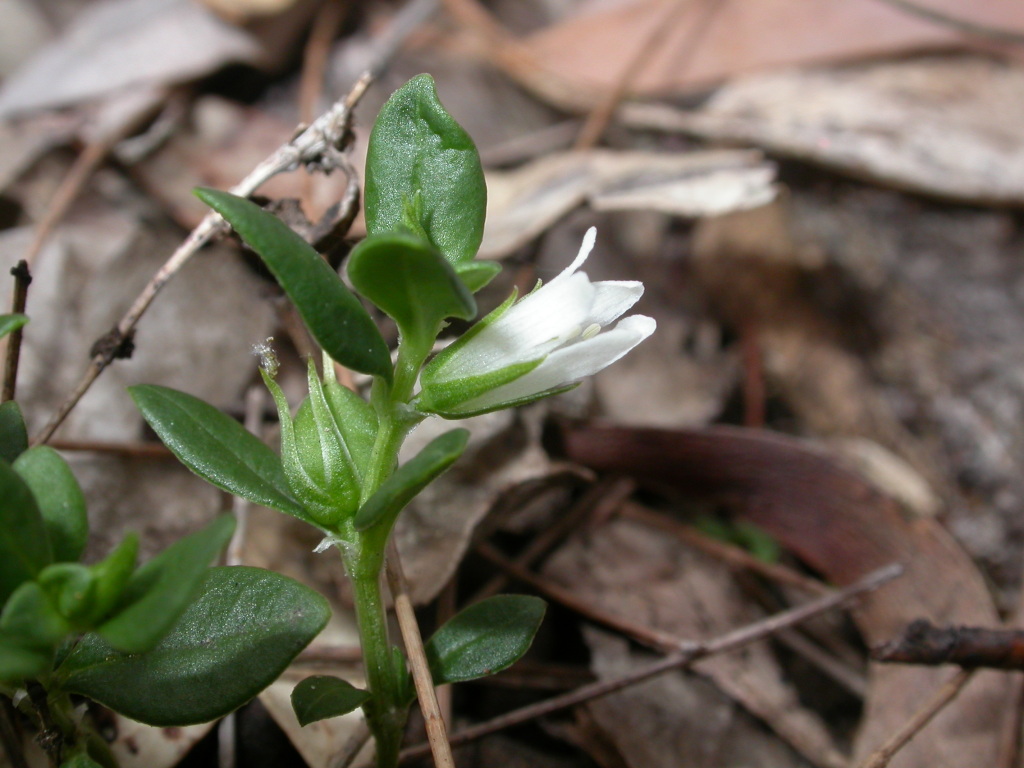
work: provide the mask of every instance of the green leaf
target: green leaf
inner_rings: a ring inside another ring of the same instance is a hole
[[[333,676],[319,675],[306,678],[297,684],[291,694],[292,707],[301,726],[305,726],[313,722],[343,715],[353,711],[371,698],[371,694],[367,691],[357,688],[347,681]]]
[[[28,449],[28,438],[26,426],[19,405],[14,401],[8,401],[0,404],[0,459],[9,463],[13,463],[19,455]]]
[[[121,598],[134,570],[138,551],[138,535],[129,532],[122,541],[108,557],[91,567],[95,582],[94,601],[89,614],[89,621],[95,623],[107,618]]]
[[[546,607],[544,601],[536,597],[517,595],[498,595],[466,608],[441,627],[424,645],[435,685],[466,681],[490,675],[508,668],[527,652],[542,621]]]
[[[61,764],[60,768],[103,768],[103,766],[94,760],[87,754],[83,752],[79,752],[63,762]]]
[[[158,726],[184,725],[214,720],[241,706],[270,684],[325,625],[331,612],[326,601],[311,589],[276,573],[249,567],[221,567],[208,570],[198,598],[185,612],[169,634],[152,650],[143,654],[121,654],[96,635],[86,635],[58,669],[58,683],[64,690],[85,695],[135,720]]]
[[[375,323],[359,301],[345,286],[340,277],[310,245],[279,219],[248,200],[227,193],[209,189],[196,189],[195,194],[228,221],[248,245],[261,257],[298,310],[314,338],[331,357],[346,367],[391,381],[393,371],[388,348]]]
[[[323,392],[330,410],[354,461],[358,477],[361,479],[369,465],[378,429],[377,416],[368,402],[351,390],[337,382],[330,366],[323,382]]]
[[[53,654],[51,650],[26,647],[17,638],[8,636],[0,631],[0,681],[17,681],[29,678],[35,678],[48,672],[52,666]]]
[[[261,505],[270,507],[306,520],[304,508],[292,497],[280,459],[271,449],[236,421],[204,401],[179,391],[157,385],[140,385],[128,388],[130,393],[146,420],[164,443],[180,461],[195,473],[217,487]]]
[[[34,577],[53,560],[52,551],[44,519],[39,510],[30,488],[8,463],[0,462],[0,605],[2,605],[20,584]]]
[[[96,584],[94,575],[90,567],[78,563],[60,562],[49,566],[40,573],[37,580],[63,618],[76,625],[84,623],[95,601]]]
[[[176,542],[136,571],[128,581],[111,618],[102,624],[97,631],[113,646],[125,652],[141,653],[153,648],[171,628],[193,600],[202,584],[209,565],[227,544],[234,530],[235,522],[231,515],[223,515],[201,530]]]
[[[36,446],[22,453],[12,466],[30,488],[46,525],[55,560],[66,562],[77,561],[85,549],[89,531],[85,497],[69,466],[57,452],[47,446]]]
[[[302,503],[315,524],[333,529],[340,520],[351,515],[358,505],[360,491],[356,476],[355,464],[327,402],[314,366],[310,361],[308,376],[309,395],[298,410],[290,428],[282,431],[282,450],[284,465],[290,487]]]
[[[10,314],[0,314],[0,338],[1,338],[23,327],[28,322],[28,318],[25,314],[14,313]]]
[[[57,646],[71,630],[69,624],[58,612],[41,585],[33,580],[19,586],[7,601],[0,617],[0,634],[13,639],[23,647],[47,652],[52,656]]]
[[[380,111],[371,134],[367,157],[365,187],[365,211],[368,234],[373,235],[409,231],[414,235],[422,233],[452,265],[473,259],[481,244],[486,206],[485,180],[478,153],[470,137],[446,111],[438,99],[433,79],[426,74],[415,77],[394,93]]]
[[[469,437],[469,430],[459,428],[449,431],[434,439],[413,458],[394,472],[357,512],[354,523],[357,530],[364,530],[383,522],[389,529],[401,510],[424,488],[452,465],[464,451]]]
[[[456,267],[456,272],[461,280],[472,293],[476,293],[484,287],[501,272],[502,267],[498,262],[482,260],[460,262]]]
[[[410,344],[425,357],[431,348],[445,318],[472,319],[476,313],[476,303],[471,293],[456,274],[451,265],[431,246],[411,236],[403,234],[369,235],[354,249],[349,258],[348,273],[352,283],[358,291],[396,321],[404,343]]]

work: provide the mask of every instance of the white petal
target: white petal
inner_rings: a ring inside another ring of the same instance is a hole
[[[641,282],[631,281],[601,281],[593,284],[596,290],[593,304],[590,315],[590,321],[603,327],[608,325],[618,318],[634,305],[644,293],[644,287]]]
[[[511,307],[493,323],[467,342],[435,376],[439,382],[499,369],[516,363],[539,358],[576,337],[592,322],[590,318],[596,290],[583,273],[543,286]]]
[[[595,337],[557,350],[551,354],[534,370],[518,379],[469,401],[459,408],[467,412],[488,408],[501,403],[519,399],[562,386],[592,375],[618,360],[653,333],[656,327],[655,320],[646,316],[636,315],[624,319],[614,328]]]
[[[596,239],[596,227],[590,227],[585,234],[578,254],[570,265],[552,280],[549,284],[574,274],[586,261],[594,246]]]

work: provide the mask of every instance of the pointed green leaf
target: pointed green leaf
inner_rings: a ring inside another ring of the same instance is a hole
[[[433,79],[426,74],[415,77],[393,94],[381,110],[371,133],[367,158],[365,186],[365,211],[368,233],[372,235],[407,231],[414,235],[422,233],[452,265],[473,259],[481,243],[486,205],[485,181],[478,153],[468,134],[447,112],[439,101]]]
[[[101,621],[106,618],[120,600],[134,570],[138,551],[138,536],[129,532],[114,551],[103,560],[90,567],[95,579],[96,589],[88,620],[92,623]]]
[[[146,420],[164,443],[179,460],[195,473],[217,487],[256,503],[305,519],[304,509],[292,496],[279,458],[271,449],[236,421],[200,399],[176,390],[156,385],[140,385],[129,388],[129,392]]]
[[[354,523],[357,530],[364,530],[383,522],[389,529],[400,511],[424,488],[452,465],[464,451],[469,437],[469,431],[461,428],[449,431],[434,439],[413,458],[394,472],[357,512]]]
[[[353,711],[372,697],[368,691],[357,688],[347,681],[333,676],[319,675],[306,678],[296,685],[291,694],[292,707],[301,726],[305,726],[313,722],[343,715]]]
[[[282,431],[282,451],[285,470],[292,491],[302,502],[308,515],[320,526],[332,529],[341,519],[351,515],[358,504],[360,489],[357,481],[354,460],[330,409],[314,366],[310,361],[308,377],[309,395],[297,412],[290,429]]]
[[[484,287],[501,272],[502,267],[498,262],[486,260],[474,260],[459,263],[456,267],[456,273],[471,293],[476,293]]]
[[[30,488],[8,463],[0,462],[0,605],[4,604],[13,591],[23,582],[34,577],[53,560],[52,551],[44,519],[39,510]]]
[[[536,597],[517,595],[498,595],[466,608],[441,627],[425,644],[425,650],[435,684],[439,685],[470,680],[496,673],[509,667],[527,652],[543,619],[546,607],[544,601]]]
[[[77,626],[86,618],[95,600],[96,585],[95,576],[89,567],[76,562],[59,562],[49,566],[42,571],[37,578],[38,583],[49,597],[60,616]]]
[[[326,601],[311,589],[277,573],[249,567],[221,567],[208,570],[198,596],[173,628],[154,649],[142,654],[121,654],[95,634],[86,635],[58,669],[58,684],[66,691],[83,694],[135,720],[158,726],[184,725],[213,720],[241,706],[270,684],[325,625],[331,612]]]
[[[24,326],[29,321],[26,315],[18,313],[11,314],[0,314],[0,338],[1,338]]]
[[[0,404],[0,459],[12,464],[28,447],[28,438],[26,426],[19,405],[14,401],[8,401]]]
[[[128,581],[111,617],[96,630],[113,646],[126,652],[137,653],[148,651],[167,633],[192,601],[199,590],[211,562],[227,544],[234,530],[235,522],[232,516],[224,514],[206,527],[176,542],[136,571]]]
[[[349,258],[348,274],[356,289],[396,321],[403,339],[425,355],[432,345],[446,317],[472,319],[476,313],[476,301],[448,262],[428,244],[411,236],[402,234],[370,235],[355,248]]]
[[[261,257],[298,310],[314,338],[331,357],[346,367],[391,381],[392,365],[388,348],[375,323],[359,301],[345,286],[340,277],[310,245],[279,219],[248,200],[227,193],[209,189],[197,189],[195,193],[201,200],[223,216],[254,251]]]
[[[323,392],[336,423],[351,454],[359,479],[364,474],[369,464],[378,429],[378,423],[376,415],[369,403],[354,392],[337,382],[333,375],[327,375],[323,382]]]
[[[22,453],[13,464],[14,469],[28,485],[34,496],[47,528],[55,560],[66,562],[77,561],[86,547],[89,532],[85,497],[69,466],[57,452],[47,446],[36,446]]]

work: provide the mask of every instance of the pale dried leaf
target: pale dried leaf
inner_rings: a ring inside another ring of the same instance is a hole
[[[977,204],[1021,205],[1024,201],[1024,141],[1018,128],[1024,121],[1024,102],[1017,97],[1024,85],[1024,67],[978,57],[934,57],[833,69],[797,70],[748,77],[724,86],[704,107],[690,114],[660,106],[630,106],[623,114],[632,126],[684,131],[710,140],[746,142],[780,154],[816,163],[894,187]]]
[[[0,117],[46,109],[52,109],[102,97],[126,88],[178,83],[206,74],[227,63],[255,61],[260,53],[260,47],[248,33],[224,22],[193,0],[106,0],[86,7],[64,34],[41,50],[0,88]]]
[[[715,151],[680,154],[641,152],[617,152],[598,150],[549,155],[514,171],[488,173],[488,215],[480,256],[487,258],[500,258],[529,242],[574,208],[586,202],[600,210],[652,210],[684,217],[710,216],[766,204],[776,195],[774,166],[756,153],[741,151]]]

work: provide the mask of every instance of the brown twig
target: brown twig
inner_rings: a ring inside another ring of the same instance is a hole
[[[174,457],[171,451],[161,443],[144,443],[114,442],[54,439],[49,442],[50,447],[62,451],[89,452],[121,455],[140,458],[165,459]]]
[[[860,764],[860,768],[885,768],[898,751],[902,748],[928,724],[945,706],[952,702],[974,674],[974,670],[960,670],[938,690],[930,700],[900,729],[881,747]]]
[[[752,572],[780,584],[796,587],[813,595],[829,594],[831,591],[827,586],[792,569],[780,564],[765,561],[755,557],[745,550],[730,544],[710,538],[692,526],[684,524],[665,515],[654,512],[638,504],[626,504],[622,511],[622,515],[670,533],[686,544],[722,561],[731,567]]]
[[[878,588],[902,573],[902,566],[891,565],[870,573],[863,578],[843,589],[738,629],[709,641],[688,643],[685,647],[626,676],[585,686],[565,695],[522,708],[453,734],[450,739],[452,746],[458,746],[498,731],[605,696],[669,671],[684,668],[703,658],[742,647],[851,601],[861,594]],[[402,762],[428,754],[429,747],[423,743],[402,751],[400,758]]]
[[[387,563],[387,577],[394,604],[395,613],[398,620],[421,710],[424,718],[430,750],[437,768],[454,768],[454,761],[448,740],[446,726],[437,701],[432,678],[397,547],[393,538],[388,542]]]
[[[349,4],[338,0],[323,0],[313,21],[304,53],[298,100],[299,106],[299,122],[304,125],[309,124],[314,118],[322,94],[324,78],[331,45],[337,32],[349,9]],[[307,213],[312,215],[313,179],[307,174],[303,178],[302,201]]]
[[[352,109],[369,87],[372,78],[366,73],[357,82],[350,92],[297,136],[277,149],[230,191],[245,198],[273,176],[303,166],[325,171],[338,167],[343,161],[343,143],[348,135]],[[136,325],[156,296],[198,250],[227,227],[219,215],[211,213],[206,216],[151,279],[109,335],[109,343],[95,349],[86,371],[79,382],[34,440],[34,444],[46,443],[92,384],[132,338]]]
[[[872,650],[871,656],[875,661],[928,665],[956,664],[964,668],[990,668],[1015,671],[1024,670],[1024,631],[1013,629],[949,626],[937,627],[922,618],[911,623],[902,635]]]
[[[581,525],[586,518],[600,509],[606,511],[617,509],[635,491],[635,483],[629,479],[612,477],[596,483],[555,523],[536,536],[526,548],[514,558],[513,562],[523,568],[530,568],[541,558],[549,552],[570,533]],[[504,589],[509,580],[507,575],[498,574],[473,594],[468,603],[475,603],[499,592]]]
[[[294,660],[293,664],[305,664],[312,665],[317,664],[348,665],[361,664],[363,659],[362,652],[358,646],[321,646],[311,645],[302,651]]]
[[[654,54],[661,48],[666,38],[673,30],[683,5],[687,4],[690,0],[677,0],[668,5],[667,12],[657,23],[625,66],[612,89],[604,96],[598,106],[590,112],[575,142],[574,149],[579,151],[593,148],[597,144],[611,120],[618,106],[625,97],[630,86],[649,63]],[[701,37],[705,34],[719,9],[726,4],[727,0],[705,0],[705,6],[700,17],[681,46],[685,59],[679,63],[678,70],[684,70],[696,51]]]
[[[7,402],[15,397],[21,345],[23,336],[22,329],[18,328],[7,337],[7,342],[2,391],[0,391],[0,402]],[[10,272],[14,279],[12,306],[12,313],[24,313],[26,308],[28,288],[32,280],[28,263],[22,259]]]
[[[509,559],[493,546],[486,542],[482,542],[476,546],[476,552],[503,570],[512,577],[527,584],[539,593],[590,620],[624,634],[645,645],[658,651],[667,652],[678,650],[681,644],[679,639],[673,635],[640,625],[596,607],[590,602],[578,597],[570,590],[554,584]]]

